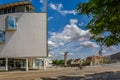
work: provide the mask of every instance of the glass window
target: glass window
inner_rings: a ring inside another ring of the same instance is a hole
[[[16,30],[16,28],[17,18],[12,16],[8,16],[7,19],[7,24],[6,28],[8,29],[5,30]]]
[[[35,60],[35,67],[38,68],[41,66],[42,66],[42,64],[40,60],[36,59]]]
[[[8,8],[8,13],[11,13],[11,8]]]
[[[6,59],[2,58],[0,60],[0,66],[5,66],[5,60]]]
[[[17,6],[16,8],[16,12],[25,12],[25,6]]]
[[[12,9],[12,13],[14,13],[15,12],[15,8],[13,7]]]
[[[26,5],[26,12],[29,12],[29,9]]]
[[[0,14],[4,14],[4,10],[0,10]]]
[[[7,9],[5,9],[4,12],[5,15],[7,13]]]
[[[0,31],[0,43],[6,42],[5,41],[5,32],[4,31]]]

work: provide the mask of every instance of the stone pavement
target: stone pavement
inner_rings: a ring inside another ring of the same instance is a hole
[[[0,72],[0,80],[120,80],[120,63],[113,63],[115,64],[99,65],[93,66],[89,66],[83,67],[83,69],[82,70],[77,67],[70,68],[72,67],[66,68],[61,67],[46,69],[48,70],[31,70],[27,72],[25,71],[20,71],[4,72]]]

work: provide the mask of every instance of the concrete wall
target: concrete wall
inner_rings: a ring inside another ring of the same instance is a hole
[[[47,55],[47,22],[46,24],[47,20],[47,14],[45,13],[14,13],[12,14],[6,14],[0,15],[0,30],[6,31],[5,30],[5,19],[8,15],[17,17],[18,18],[17,25],[17,29],[16,31],[12,31],[6,32],[5,36],[6,38],[6,42],[4,44],[0,44],[0,58],[7,57],[46,57]]]

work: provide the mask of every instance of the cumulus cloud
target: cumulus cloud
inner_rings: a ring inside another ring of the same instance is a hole
[[[48,41],[48,46],[49,48],[56,47],[56,44],[52,41]]]
[[[50,49],[60,46],[64,46],[64,43],[62,42],[58,42],[56,43],[52,41],[48,40],[48,45],[49,49]]]
[[[64,53],[66,52],[62,52],[58,54],[63,55],[66,54]],[[73,53],[69,53],[68,56],[71,55],[73,55]]]
[[[77,24],[78,24],[78,20],[76,19],[70,19],[70,23],[68,24],[64,27],[63,31],[59,32],[60,33],[56,32],[49,32],[50,36],[51,35],[49,39],[49,41],[53,41],[48,43],[50,44],[48,45],[51,45],[51,52],[54,52],[56,56],[57,55],[63,55],[61,54],[67,51],[70,53],[72,53],[71,55],[73,54],[86,53],[85,51],[84,53],[82,49],[91,48],[97,48],[98,46],[96,43],[92,42],[89,41],[89,40],[92,35],[89,31],[90,30],[83,30],[80,28],[79,27]],[[81,45],[80,43],[81,41]],[[85,47],[87,48],[84,48]]]
[[[55,10],[62,14],[62,15],[71,14],[76,15],[76,11],[74,10],[62,10],[63,6],[63,4],[59,3],[61,4],[56,4],[50,3],[49,5],[51,9]]]
[[[81,42],[80,45],[84,47],[92,48],[96,48],[99,47],[95,42],[87,41],[83,42]]]
[[[52,20],[54,18],[52,17],[48,17],[48,21]]]
[[[50,32],[51,38],[50,36],[49,41],[52,41],[52,42],[47,42],[51,45],[49,46],[53,48],[56,47],[63,46],[67,43],[72,42],[78,42],[86,40],[89,40],[92,35],[93,34],[90,34],[89,30],[84,30],[80,29],[77,25],[78,20],[76,19],[70,19],[70,24],[67,24],[64,28],[62,32],[58,33],[54,32]],[[54,42],[54,44],[52,43],[53,42]],[[95,46],[94,44],[93,46]]]
[[[92,55],[90,54],[98,53],[98,52],[100,49],[99,45],[97,45],[97,43],[90,41],[90,37],[93,35],[88,31],[90,30],[83,30],[80,28],[79,27],[77,24],[78,20],[76,19],[70,19],[70,23],[68,24],[64,27],[63,31],[59,32],[49,32],[50,36],[51,35],[49,39],[49,42],[48,42],[50,46],[52,49],[51,48],[51,53],[53,52],[55,57],[59,58],[61,57],[59,56],[64,57],[60,55],[64,55],[62,54],[67,51],[70,53],[71,53],[71,57],[79,57],[83,56],[86,57]],[[120,46],[113,46],[109,48],[105,47],[103,49],[103,55],[109,55],[113,53],[119,52],[120,50]],[[74,54],[76,55],[73,55]]]
[[[70,19],[70,23],[71,25],[75,25],[78,21],[77,19]]]
[[[103,48],[103,54],[106,55],[107,55],[115,53],[120,52],[120,45],[116,46],[106,47]]]
[[[76,15],[76,11],[74,10],[62,10],[60,11],[59,11],[62,15],[71,14]]]
[[[63,4],[56,4],[56,5],[52,3],[49,4],[49,5],[53,10],[57,10],[60,11],[63,6]]]
[[[46,9],[47,5],[46,4],[46,0],[41,0],[39,1],[41,6],[40,9],[42,12],[46,12],[47,7]]]
[[[77,25],[81,26],[85,26],[84,22],[82,22]]]
[[[90,34],[89,30],[83,30],[79,28],[76,24],[78,22],[77,19],[71,19],[70,22],[70,24],[67,24],[64,28],[64,30],[60,33],[54,33],[51,37],[52,40],[54,40],[66,42],[73,41],[78,41],[89,40],[92,35]]]
[[[63,42],[59,42],[59,46],[63,46],[65,44]]]

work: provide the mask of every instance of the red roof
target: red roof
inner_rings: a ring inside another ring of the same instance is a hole
[[[94,55],[95,56],[90,56],[85,59],[90,60],[93,58],[97,59],[101,59],[105,57],[104,56]]]

